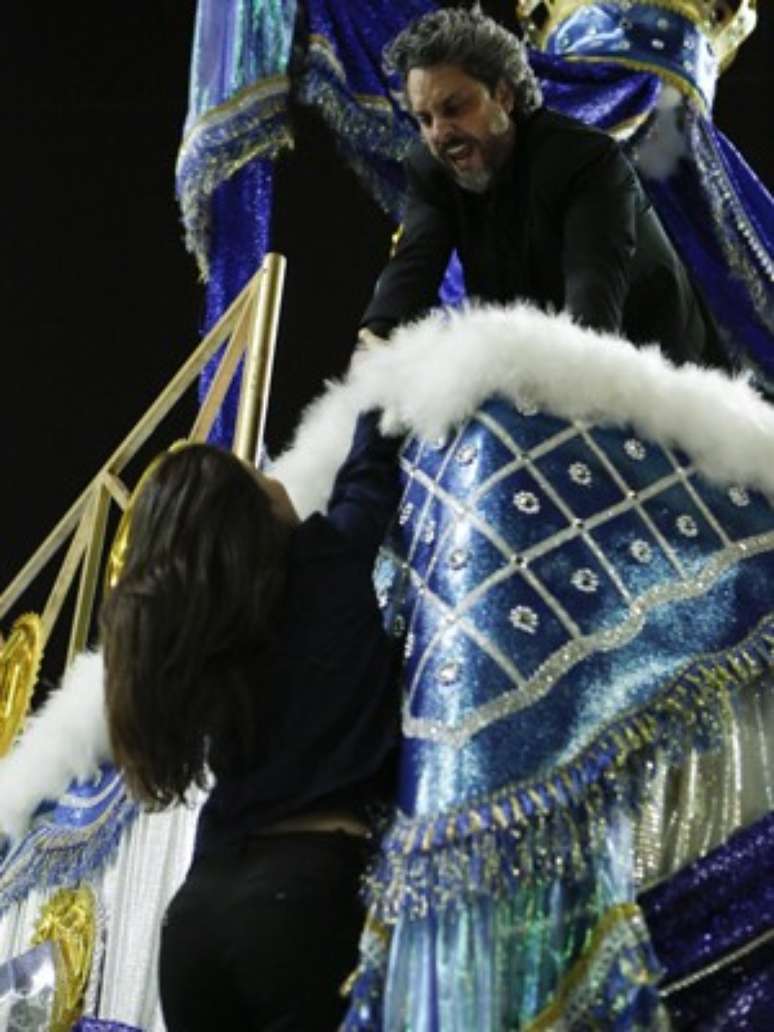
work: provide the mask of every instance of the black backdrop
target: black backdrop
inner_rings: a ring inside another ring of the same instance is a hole
[[[5,0],[0,18],[0,125],[2,133],[2,230],[0,412],[0,586],[4,586],[186,357],[198,337],[203,295],[192,259],[184,252],[174,195],[174,162],[186,108],[188,66],[195,0],[138,0],[134,3],[29,4],[26,0]],[[288,280],[269,425],[269,445],[276,451],[287,439],[300,409],[317,390],[322,378],[345,368],[357,321],[387,250],[390,226],[337,157],[334,145],[313,111],[295,111],[298,145],[279,165],[273,246],[289,257]],[[764,1],[758,29],[720,83],[715,119],[770,186],[774,178],[770,107],[774,45],[774,14]],[[171,435],[194,417],[192,397],[168,430]],[[512,3],[490,2],[483,7],[508,23]]]

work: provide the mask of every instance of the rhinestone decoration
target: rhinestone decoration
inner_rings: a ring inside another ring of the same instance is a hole
[[[515,507],[525,514],[532,515],[540,512],[540,503],[537,497],[534,493],[527,491],[520,491],[513,496],[513,503]]]
[[[570,477],[575,484],[586,487],[590,486],[593,480],[592,474],[590,469],[584,462],[575,462],[570,465],[568,472]]]
[[[616,627],[575,639],[553,653],[521,691],[502,697],[497,707],[484,711],[476,710],[463,717],[455,727],[451,728],[435,720],[415,717],[409,713],[404,718],[403,733],[459,749],[478,732],[538,701],[578,662],[600,648],[607,650],[628,642],[641,624],[642,617],[665,603],[697,598],[727,570],[737,563],[741,555],[757,555],[774,549],[774,533],[770,532],[730,546],[716,553],[704,567],[701,578],[682,579],[660,584],[651,589],[631,607],[629,617]]]
[[[649,543],[642,539],[636,539],[629,547],[629,553],[636,561],[642,564],[646,564],[650,563],[653,557],[653,551]]]
[[[749,495],[745,488],[735,485],[730,487],[727,493],[729,498],[734,505],[740,507],[744,507],[750,504],[750,500]]]
[[[515,406],[517,410],[522,416],[529,417],[536,415],[539,411],[539,409],[531,399],[525,397],[515,401]]]
[[[428,442],[429,446],[432,450],[439,451],[443,450],[446,446],[447,442],[447,438],[444,434]]]
[[[531,634],[535,634],[539,625],[539,619],[538,615],[532,608],[523,605],[519,605],[510,610],[509,617],[510,622],[515,629]]]
[[[450,553],[448,562],[451,569],[455,570],[459,570],[467,566],[470,556],[468,549],[464,548],[456,548]]]
[[[690,515],[682,514],[676,518],[676,526],[679,533],[686,537],[692,538],[697,536],[699,531],[695,520]]]
[[[395,618],[393,625],[393,635],[397,638],[401,638],[406,629],[406,622],[405,617],[399,614]]]
[[[640,441],[635,438],[631,438],[626,441],[624,445],[624,449],[627,455],[632,459],[636,461],[642,461],[646,456],[647,452],[645,446]]]
[[[660,29],[665,30],[669,28],[669,22],[664,18],[659,18],[656,23],[657,27]]]
[[[401,526],[405,525],[408,521],[413,513],[414,507],[413,503],[407,502],[401,509],[399,515],[399,519],[398,521]]]
[[[585,593],[593,593],[597,591],[599,584],[599,578],[595,572],[588,568],[580,568],[574,572],[571,578],[572,585],[578,590]]]
[[[665,44],[663,40],[656,38],[651,41],[652,48],[659,50],[664,50]]]
[[[404,647],[404,658],[409,659],[413,653],[416,641],[415,634],[411,632],[407,635]]]
[[[435,539],[436,531],[435,525],[432,521],[428,521],[423,528],[421,534],[421,540],[428,545],[432,544]]]
[[[455,456],[456,462],[461,465],[468,465],[473,462],[477,455],[477,449],[475,445],[467,444],[458,450]]]
[[[460,671],[460,664],[456,661],[448,661],[439,668],[437,675],[437,679],[442,685],[447,686],[455,683],[458,679]]]
[[[382,609],[386,608],[389,600],[388,592],[386,590],[382,590],[378,592],[376,597],[379,608]]]

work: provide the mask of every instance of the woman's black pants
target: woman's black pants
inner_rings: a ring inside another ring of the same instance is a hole
[[[197,859],[167,910],[162,929],[159,978],[162,1008],[168,1032],[335,1032],[347,1005],[339,993],[340,986],[356,965],[358,940],[364,916],[359,894],[360,880],[367,857],[366,841],[341,833],[302,832],[253,838],[241,850]]]

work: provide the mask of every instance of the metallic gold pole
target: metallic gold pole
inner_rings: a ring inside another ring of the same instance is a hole
[[[0,594],[0,619],[4,616],[17,599],[33,581],[55,553],[74,530],[88,503],[95,482],[106,472],[118,475],[188,388],[208,360],[231,334],[245,304],[249,304],[250,295],[255,286],[253,281],[262,275],[258,272],[233,302],[130,432],[119,445],[83,492],[10,584]]]
[[[265,257],[261,270],[262,274],[256,301],[255,317],[252,324],[243,372],[238,415],[234,439],[234,452],[242,459],[253,462],[258,460],[263,441],[273,365],[279,316],[286,265],[285,257],[270,252]]]
[[[247,337],[254,320],[255,300],[262,278],[259,272],[252,280],[249,286],[249,292],[245,294],[244,303],[234,326],[228,346],[221,358],[217,371],[197,415],[189,435],[189,440],[201,442],[206,440],[232,381],[240,360],[245,350]]]
[[[89,542],[89,538],[91,530],[91,508],[87,506],[86,512],[72,538],[64,559],[48,597],[41,619],[43,638],[45,644],[58,617]]]
[[[95,485],[91,511],[88,518],[91,528],[90,538],[82,566],[79,588],[68,651],[67,666],[69,666],[76,654],[84,649],[87,643],[100,567],[110,499],[110,493],[101,480]]]

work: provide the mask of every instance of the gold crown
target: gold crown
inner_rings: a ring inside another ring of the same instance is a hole
[[[753,31],[757,21],[756,0],[606,0],[607,4],[618,5],[624,12],[637,4],[669,10],[690,20],[710,40],[721,71],[731,63],[738,49]],[[547,40],[567,17],[581,7],[593,6],[596,0],[515,0],[515,11],[517,19],[522,22],[528,41],[538,49],[543,49]]]

